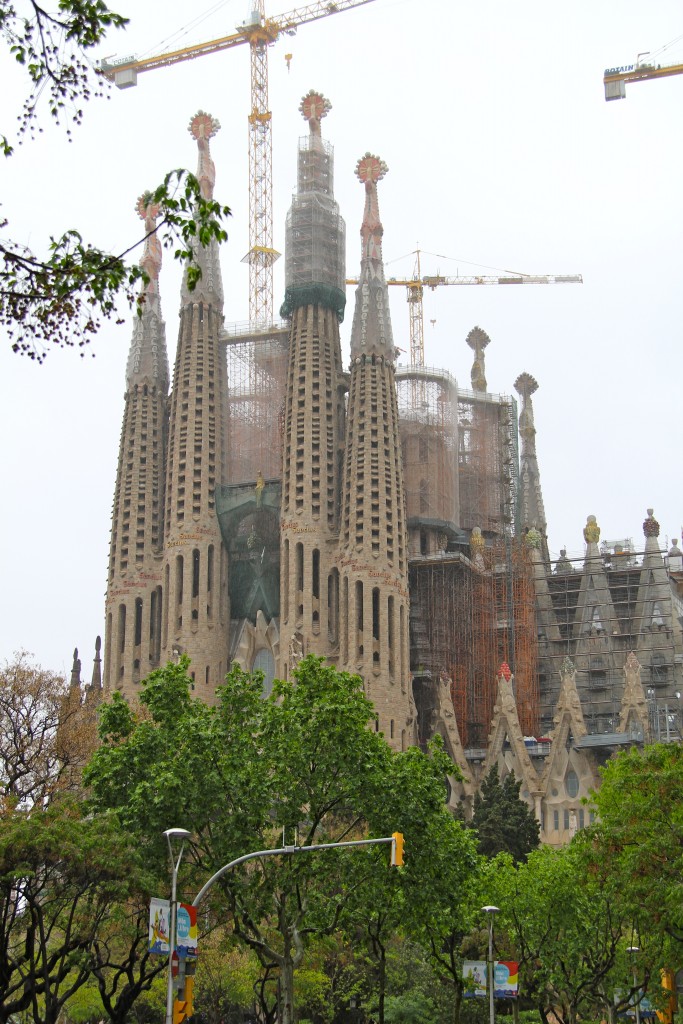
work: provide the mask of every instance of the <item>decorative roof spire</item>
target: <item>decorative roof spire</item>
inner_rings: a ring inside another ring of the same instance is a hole
[[[360,278],[356,294],[356,301],[351,340],[351,359],[380,357],[393,365],[397,354],[394,346],[389,309],[388,290],[385,279],[382,257],[382,244],[383,228],[379,213],[377,183],[384,177],[388,170],[386,163],[377,156],[368,152],[357,161],[355,173],[365,188],[365,204],[361,232],[362,245]]]
[[[184,278],[180,301],[183,305],[205,303],[221,310],[223,305],[223,294],[217,243],[213,238],[207,246],[199,246],[196,258],[201,271],[201,278],[194,290],[190,291]],[[215,181],[215,166],[211,156],[209,142],[216,135],[220,128],[220,122],[206,111],[200,110],[192,117],[188,126],[188,131],[198,144],[198,161],[197,176],[202,197],[207,200],[212,200]]]
[[[363,266],[367,261],[372,261],[373,267],[380,272],[383,280],[382,247],[383,226],[380,219],[378,202],[377,183],[388,173],[388,165],[378,157],[368,152],[357,162],[355,173],[365,187],[366,197],[363,221],[361,227],[362,249],[361,261]]]
[[[213,198],[213,193],[215,182],[215,166],[210,154],[209,140],[216,135],[220,128],[220,122],[205,111],[199,110],[189,123],[188,130],[198,144],[199,152],[197,178],[200,184],[201,193],[204,198],[209,200]]]
[[[469,333],[466,339],[468,345],[473,349],[475,356],[471,371],[472,389],[477,392],[486,392],[487,388],[487,383],[485,375],[485,360],[484,351],[486,347],[490,342],[490,338],[487,333],[476,325]]]
[[[309,90],[309,92],[303,97],[299,106],[299,110],[304,118],[308,121],[311,136],[317,137],[321,137],[321,121],[328,113],[332,108],[331,102],[320,93],[314,90]]]
[[[139,263],[149,279],[144,289],[144,296],[145,304],[153,305],[155,311],[160,316],[159,301],[159,276],[162,263],[162,246],[157,233],[157,221],[160,209],[159,204],[151,202],[151,193],[146,192],[138,198],[135,209],[139,217],[144,222],[145,240],[143,254]]]
[[[159,205],[151,202],[151,194],[147,191],[137,199],[135,210],[144,223],[145,243],[140,264],[148,279],[139,298],[139,315],[135,319],[132,340],[126,370],[126,381],[128,388],[144,383],[158,385],[166,394],[169,383],[169,372],[165,338],[165,328],[161,311],[159,288],[159,277],[162,261],[162,247],[156,231]]]
[[[522,441],[520,464],[521,496],[520,505],[521,526],[530,530],[537,529],[543,539],[546,535],[547,529],[535,443],[536,431],[534,423],[532,396],[538,389],[538,384],[533,376],[526,372],[519,375],[514,384],[516,390],[522,399],[522,408],[519,418],[519,431]],[[547,543],[544,539],[541,544],[544,559],[548,559]]]

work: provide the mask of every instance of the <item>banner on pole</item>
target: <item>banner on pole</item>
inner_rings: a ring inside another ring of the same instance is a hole
[[[518,963],[511,961],[494,961],[494,998],[516,998],[518,994]],[[483,961],[463,961],[463,979],[465,983],[465,997],[473,997],[486,998],[488,994],[488,978],[487,963]]]
[[[197,959],[197,907],[180,903],[177,910],[176,948],[180,959]]]
[[[149,952],[168,956],[170,948],[169,934],[170,930],[170,904],[168,900],[152,898],[150,903],[149,926],[149,942],[148,946]]]

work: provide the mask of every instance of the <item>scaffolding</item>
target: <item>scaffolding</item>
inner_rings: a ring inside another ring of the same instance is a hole
[[[409,371],[399,370],[396,375],[406,506],[408,521],[420,520],[435,524],[458,526],[457,424],[457,384],[447,372],[423,368]],[[420,400],[417,404],[414,397],[419,393]]]
[[[232,486],[256,481],[260,476],[269,481],[280,481],[282,474],[282,436],[289,339],[289,324],[280,323],[258,332],[249,331],[247,325],[234,325],[224,331],[223,337],[227,344],[227,373],[228,385],[227,408],[227,451],[226,482]]]
[[[624,666],[629,653],[634,652],[641,666],[641,679],[647,703],[652,739],[665,741],[682,736],[681,697],[683,690],[683,651],[673,589],[666,593],[661,581],[643,567],[644,552],[635,551],[629,539],[618,542],[606,542],[601,545],[601,558],[606,580],[605,602],[599,615],[581,617],[582,587],[586,578],[584,556],[568,558],[564,551],[559,559],[550,563],[546,577],[552,612],[551,621],[539,621],[539,674],[541,729],[546,732],[551,729],[560,686],[562,663],[569,656],[576,669],[576,683],[588,732],[592,736],[610,736],[619,730],[624,684]],[[643,606],[652,608],[647,622],[642,615]]]
[[[502,663],[507,662],[513,674],[520,725],[526,735],[539,735],[538,653],[534,585],[528,549],[518,540],[507,538],[487,546],[475,560],[462,551],[412,560],[410,568],[411,615],[411,636],[414,660],[413,669],[418,676],[450,680],[454,709],[461,739],[465,748],[485,748],[496,698],[497,675]]]
[[[519,488],[519,470],[517,404],[512,397],[458,389],[458,438],[460,493],[460,526],[467,531],[478,526],[484,535],[501,536],[513,536],[517,529],[517,507]]]

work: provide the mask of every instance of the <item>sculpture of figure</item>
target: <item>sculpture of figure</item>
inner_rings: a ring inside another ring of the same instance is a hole
[[[265,481],[263,477],[262,472],[259,470],[255,486],[256,500],[256,505],[259,510],[262,505],[262,499],[263,491],[265,487]]]

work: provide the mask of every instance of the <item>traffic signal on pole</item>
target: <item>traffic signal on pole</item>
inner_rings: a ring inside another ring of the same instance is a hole
[[[391,863],[392,866],[403,866],[404,862],[403,856],[404,850],[404,835],[400,832],[392,832]]]
[[[193,999],[194,975],[186,975],[183,990],[178,993],[178,997],[174,1000],[173,1009],[173,1024],[182,1024],[194,1014]]]

